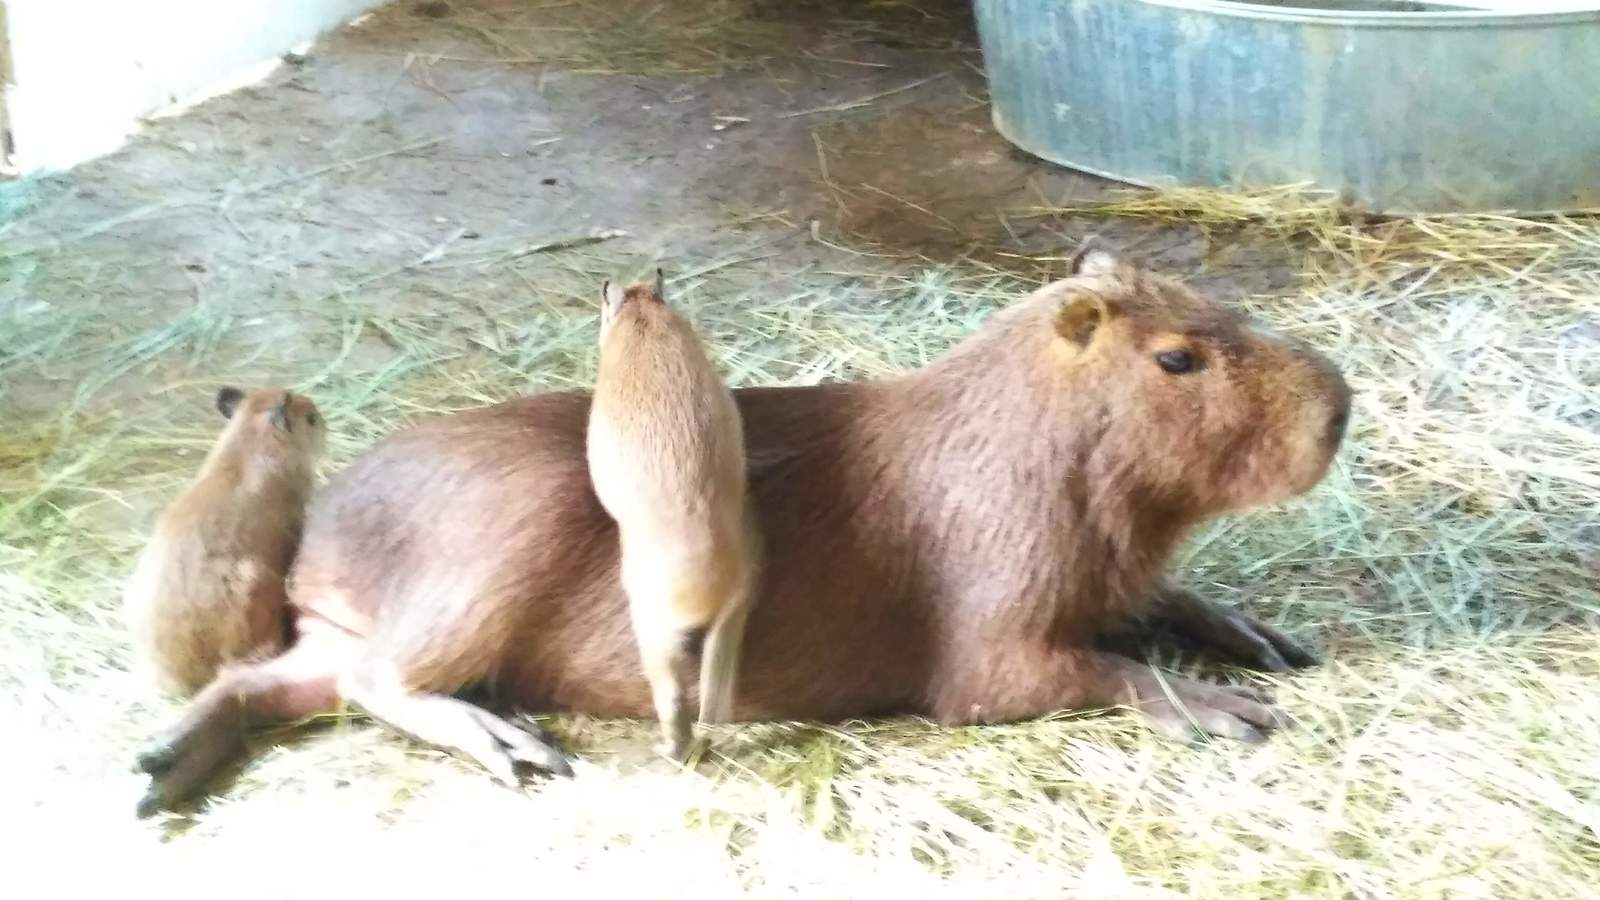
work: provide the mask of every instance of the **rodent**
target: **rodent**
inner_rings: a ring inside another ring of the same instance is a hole
[[[600,504],[619,526],[621,583],[627,596],[631,621],[663,737],[657,750],[674,759],[683,759],[691,740],[684,675],[699,661],[699,719],[705,723],[727,720],[734,702],[739,655],[756,570],[758,538],[747,501],[745,447],[739,410],[691,324],[666,301],[663,271],[657,270],[655,283],[602,284],[600,356],[587,429],[586,448],[591,481]]]
[[[200,690],[226,665],[268,658],[281,652],[288,637],[285,580],[296,551],[317,465],[325,447],[326,427],[315,403],[308,397],[275,387],[246,391],[228,385],[215,394],[215,406],[227,422],[190,483],[159,516],[152,535],[140,552],[124,592],[124,607],[139,667],[149,671],[164,689],[184,696]]]
[[[1023,720],[1061,710],[1130,705],[1163,731],[1258,739],[1277,722],[1264,696],[1167,674],[1101,648],[1098,636],[1146,612],[1164,613],[1251,665],[1276,667],[1258,648],[1265,630],[1247,617],[1166,585],[1165,564],[1185,534],[1211,517],[1300,495],[1321,481],[1344,440],[1351,391],[1333,363],[1304,343],[1256,326],[1230,308],[1096,245],[1075,256],[1069,274],[991,316],[976,332],[926,367],[879,381],[737,389],[749,465],[749,490],[763,538],[762,568],[746,636],[736,718],[826,721],[898,713],[921,714],[951,724]],[[301,637],[292,650],[211,690],[142,763],[153,775],[147,804],[158,807],[195,794],[221,754],[196,751],[245,723],[263,725],[338,706],[341,667],[379,668],[420,702],[484,684],[519,709],[647,717],[652,698],[630,638],[615,526],[592,491],[584,450],[590,396],[575,391],[538,394],[417,424],[385,439],[333,479],[312,507],[289,595]]]

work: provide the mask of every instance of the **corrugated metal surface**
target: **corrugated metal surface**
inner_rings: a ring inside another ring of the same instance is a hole
[[[997,129],[1022,149],[1054,162],[1132,183],[1245,187],[1310,182],[1380,212],[1557,211],[1600,207],[1600,11],[1511,14],[1446,8],[1442,4],[1365,2],[1242,3],[1219,0],[975,0]],[[1406,6],[1430,12],[1361,11]]]

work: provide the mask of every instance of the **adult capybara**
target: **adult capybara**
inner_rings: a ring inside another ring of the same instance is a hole
[[[324,449],[326,429],[313,400],[276,387],[246,391],[224,386],[215,397],[216,408],[228,421],[193,481],[163,512],[139,557],[124,593],[124,611],[141,668],[150,669],[164,688],[188,695],[210,683],[222,666],[236,662],[267,659],[280,653],[288,636],[285,581],[298,546],[305,509],[312,490],[316,463]]]
[[[1099,635],[1154,607],[1258,666],[1309,658],[1276,632],[1162,584],[1164,562],[1193,526],[1221,513],[1283,500],[1312,488],[1328,469],[1345,429],[1350,393],[1336,369],[1309,348],[1253,327],[1230,309],[1096,248],[1075,259],[1070,276],[1034,291],[928,367],[885,381],[737,390],[747,445],[750,489],[764,539],[764,564],[748,626],[736,713],[740,718],[823,720],[911,711],[949,723],[1014,721],[1059,710],[1129,704],[1162,729],[1255,739],[1275,721],[1264,697],[1178,677],[1098,648]],[[450,695],[483,684],[527,709],[648,717],[653,707],[629,629],[616,528],[593,494],[584,457],[589,397],[579,392],[541,394],[428,422],[391,436],[336,477],[313,506],[290,588],[300,641],[279,659],[220,677],[140,765],[154,776],[143,812],[193,795],[211,773],[241,751],[244,727],[335,708],[341,696],[378,700],[405,731],[508,772],[513,758],[564,766],[553,747]]]
[[[586,434],[589,471],[596,497],[617,525],[621,552],[620,581],[628,598],[632,625],[662,731],[661,753],[678,760],[689,750],[691,731],[685,688],[699,645],[699,718],[703,721],[726,721],[734,706],[738,663],[758,559],[758,531],[748,499],[746,458],[739,407],[715,369],[693,327],[665,300],[663,275],[658,268],[655,284],[603,285],[599,363]]]

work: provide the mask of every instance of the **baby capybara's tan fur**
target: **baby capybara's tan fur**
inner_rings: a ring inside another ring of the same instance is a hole
[[[325,426],[312,399],[280,389],[242,390],[226,386],[216,396],[216,408],[228,421],[193,481],[161,515],[136,564],[125,592],[125,610],[139,661],[168,690],[189,695],[210,682],[225,664],[276,656],[288,636],[284,583],[299,543],[305,509],[311,493],[316,462],[325,445]]]
[[[1245,662],[1272,669],[1314,660],[1273,629],[1162,583],[1168,556],[1193,527],[1221,513],[1284,500],[1319,482],[1341,442],[1350,400],[1345,382],[1323,357],[1170,280],[1093,249],[1076,260],[1071,276],[1035,290],[929,366],[886,381],[735,390],[745,425],[750,492],[763,537],[762,570],[745,638],[737,718],[827,720],[910,711],[953,724],[1018,720],[1062,710],[1128,704],[1161,729],[1258,739],[1276,720],[1264,697],[1166,674],[1105,649],[1101,635],[1143,612],[1158,612]],[[289,653],[214,685],[140,763],[154,774],[147,809],[186,798],[244,745],[218,737],[338,705],[349,666],[415,700],[457,702],[450,696],[477,684],[525,709],[648,717],[653,705],[629,632],[616,529],[591,490],[583,445],[590,398],[576,392],[542,394],[437,419],[395,434],[343,471],[313,505],[290,593],[302,637]]]
[[[690,733],[685,686],[697,645],[704,645],[698,677],[700,720],[721,721],[729,717],[734,700],[738,660],[754,571],[756,537],[746,501],[746,464],[740,412],[691,325],[666,302],[660,269],[654,284],[603,285],[599,364],[587,430],[587,458],[597,500],[618,525],[621,554],[621,583],[628,599],[632,625],[662,731],[661,752],[678,760],[688,749]]]

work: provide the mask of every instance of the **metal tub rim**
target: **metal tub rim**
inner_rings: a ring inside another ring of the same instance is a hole
[[[1397,28],[1512,27],[1521,24],[1541,26],[1600,21],[1600,3],[1591,9],[1548,11],[1508,11],[1459,8],[1422,11],[1367,11],[1267,5],[1238,0],[1124,0],[1127,2],[1230,17],[1300,23],[1309,25],[1376,26]],[[1449,5],[1449,0],[1438,0],[1443,5]]]

